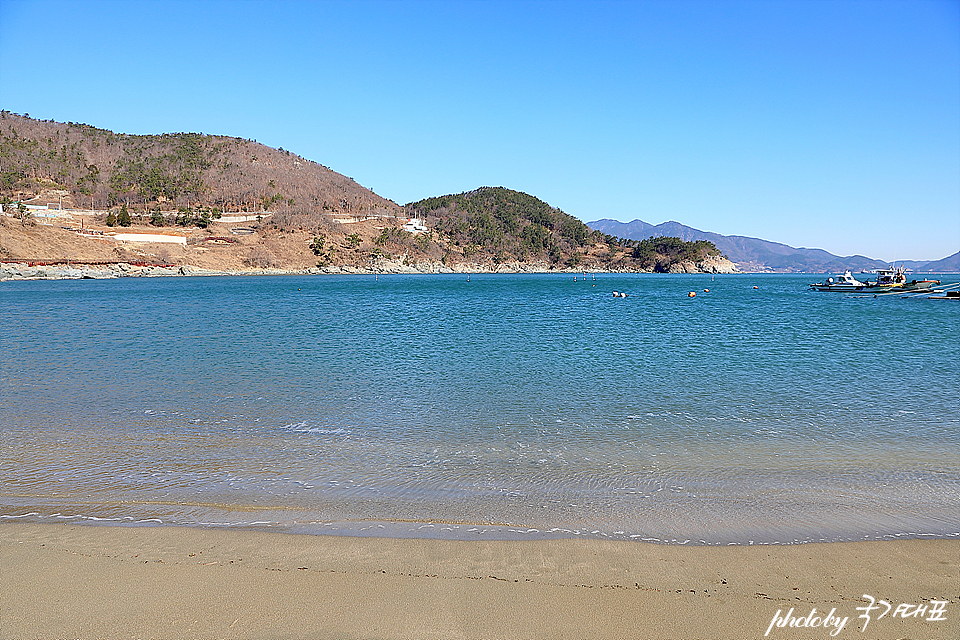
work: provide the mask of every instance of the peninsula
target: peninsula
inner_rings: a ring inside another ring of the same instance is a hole
[[[0,278],[60,278],[253,273],[399,273],[610,271],[614,272],[727,273],[738,270],[710,241],[684,241],[677,238],[623,239],[588,228],[584,223],[533,196],[501,187],[483,187],[469,192],[432,198],[402,206],[381,197],[347,177],[283,149],[273,149],[246,139],[190,133],[153,136],[119,134],[82,124],[42,121],[0,111]]]

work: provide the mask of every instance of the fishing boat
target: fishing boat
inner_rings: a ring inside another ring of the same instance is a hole
[[[942,281],[936,280],[919,280],[915,279],[908,282],[906,278],[905,270],[901,267],[896,269],[881,269],[877,270],[877,281],[869,284],[873,286],[885,288],[889,290],[899,289],[905,292],[918,292],[930,290],[934,287],[940,285]]]
[[[903,285],[907,279],[902,268],[897,269],[880,269],[876,270],[877,280],[871,284],[874,286],[889,287],[898,287]]]
[[[901,268],[881,269],[876,270],[877,279],[873,281],[861,281],[856,279],[849,270],[835,278],[831,277],[823,282],[810,284],[810,288],[819,291],[850,292],[919,292],[928,291],[941,284],[940,280],[918,280],[906,281],[905,269]]]

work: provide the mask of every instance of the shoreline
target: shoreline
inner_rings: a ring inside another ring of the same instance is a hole
[[[333,265],[300,269],[254,268],[238,270],[217,270],[187,265],[144,265],[122,262],[111,264],[85,264],[81,262],[70,264],[32,264],[28,261],[16,262],[0,262],[0,281],[84,279],[111,279],[129,277],[230,276],[297,275],[384,275],[407,274],[518,274],[582,273],[627,274],[655,273],[643,271],[586,269],[571,267],[557,267],[542,263],[505,263],[491,266],[478,264],[446,266],[441,263],[423,262],[407,265],[395,263],[363,267]],[[695,267],[691,269],[671,273],[716,275],[741,272],[725,272],[704,270]]]
[[[762,638],[824,638],[844,616],[847,620],[835,637],[904,638],[955,638],[960,618],[960,540],[911,540],[712,547],[590,540],[472,541],[314,536],[266,532],[160,527],[95,526],[12,522],[0,525],[3,637],[300,638]],[[874,616],[864,635],[860,608],[869,604],[864,594],[894,605],[928,606],[923,616]],[[824,617],[819,628],[780,628],[775,621],[791,612],[795,620]],[[930,620],[930,600],[945,602],[940,620]],[[824,624],[833,609],[833,628]]]
[[[363,267],[333,265],[300,269],[259,268],[218,270],[188,265],[144,264],[121,262],[106,264],[88,264],[81,261],[67,264],[32,264],[36,261],[1,261],[0,266],[0,281],[100,279],[111,279],[131,277],[295,276],[316,275],[347,275],[462,274],[466,275],[497,274],[633,274],[668,275],[680,274],[761,276],[776,275],[823,275],[788,272],[758,271],[715,271],[697,267],[663,273],[647,271],[565,267],[552,266],[545,263],[506,263],[491,266],[478,264],[446,266],[441,263],[424,262],[407,265],[396,263]]]
[[[780,547],[816,544],[835,544],[918,540],[933,541],[943,540],[960,542],[960,530],[923,531],[916,529],[888,530],[885,534],[878,529],[871,534],[848,532],[813,536],[797,531],[780,531],[780,537],[769,537],[770,532],[748,531],[719,538],[702,538],[689,531],[684,534],[677,531],[662,533],[599,530],[589,526],[558,526],[538,524],[521,525],[479,520],[423,519],[370,519],[307,521],[295,518],[291,521],[265,520],[256,517],[247,521],[233,521],[221,514],[190,521],[163,519],[154,514],[122,515],[114,513],[109,515],[82,514],[79,508],[62,506],[45,516],[35,511],[24,513],[0,513],[0,524],[33,524],[45,526],[147,528],[164,527],[194,529],[205,531],[242,531],[268,534],[369,539],[430,540],[460,543],[486,542],[530,542],[564,540],[576,540],[632,544],[646,544],[692,548],[757,547]]]

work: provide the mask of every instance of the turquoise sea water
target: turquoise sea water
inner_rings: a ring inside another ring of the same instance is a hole
[[[264,528],[291,532],[464,538],[586,536],[696,544],[775,543],[960,535],[960,303],[810,292],[805,285],[819,276],[745,275],[557,275],[526,275],[173,278],[0,283],[0,522],[22,520]]]

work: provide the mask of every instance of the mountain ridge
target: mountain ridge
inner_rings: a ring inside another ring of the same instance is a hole
[[[823,273],[830,272],[871,270],[888,267],[894,263],[858,255],[841,257],[817,248],[797,248],[781,243],[740,235],[725,235],[702,231],[674,221],[653,225],[639,219],[626,223],[609,219],[602,219],[586,223],[588,227],[611,235],[636,240],[659,236],[678,237],[686,241],[706,240],[711,242],[743,271],[768,272],[810,272]],[[960,252],[939,260],[931,261],[902,260],[894,262],[916,272],[926,270],[933,272],[960,272]]]

